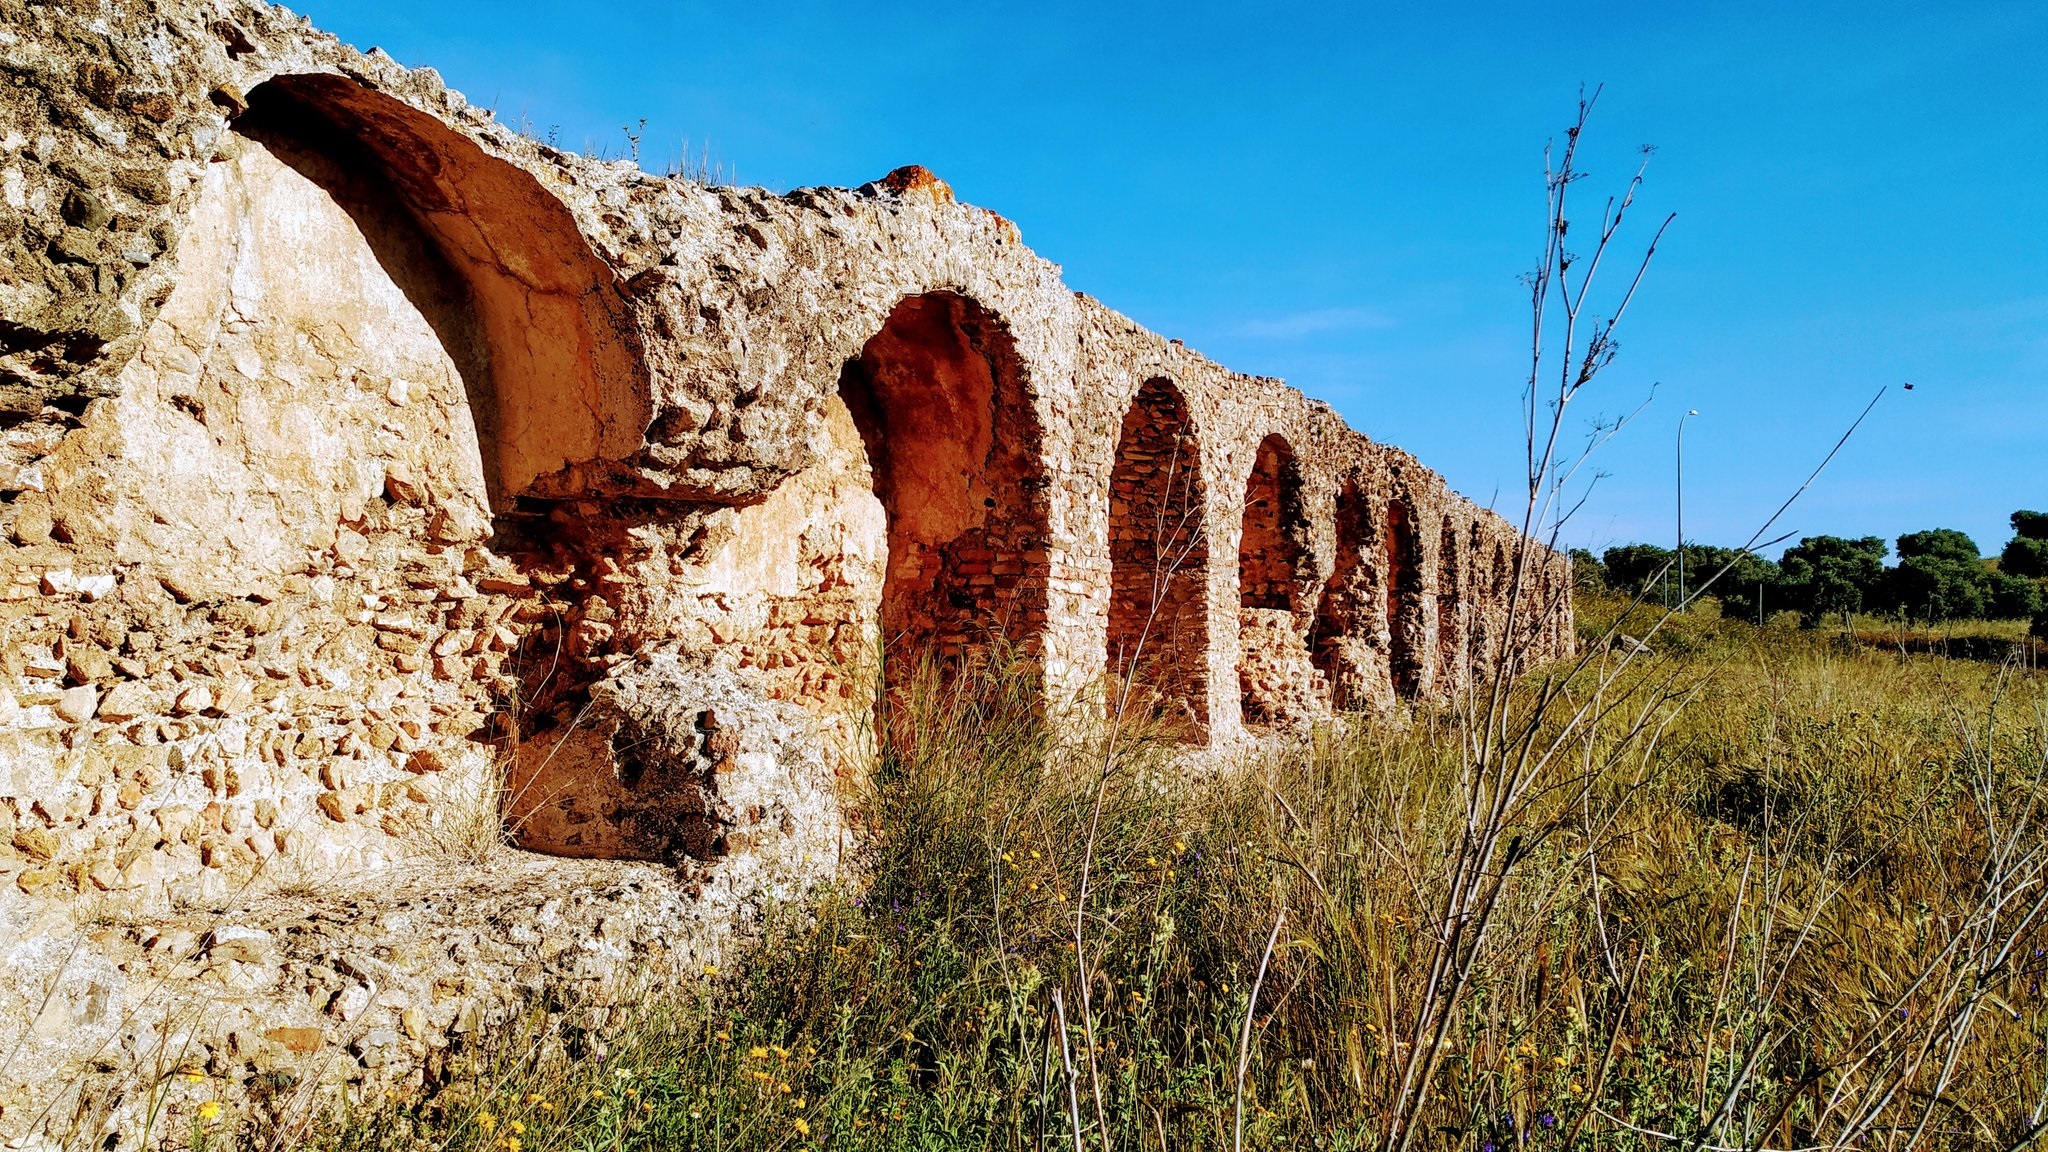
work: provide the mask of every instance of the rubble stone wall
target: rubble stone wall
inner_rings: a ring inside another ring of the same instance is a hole
[[[558,150],[515,133],[423,71],[346,47],[285,10],[248,0],[0,0],[0,942],[30,940],[83,897],[130,915],[389,867],[499,834],[544,853],[671,862],[743,896],[789,891],[831,868],[847,835],[838,797],[871,743],[875,690],[924,657],[961,661],[1001,640],[1039,664],[1053,706],[1102,706],[1134,672],[1140,700],[1207,744],[1452,694],[1505,659],[1524,665],[1568,654],[1572,635],[1566,565],[1397,449],[1375,443],[1280,381],[1231,372],[1068,289],[1011,225],[915,167],[853,190],[712,188]],[[1517,582],[1545,599],[1512,629],[1502,606]]]

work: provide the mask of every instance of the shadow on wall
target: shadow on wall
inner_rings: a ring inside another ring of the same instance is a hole
[[[1376,626],[1382,569],[1373,562],[1375,539],[1372,505],[1355,479],[1347,479],[1341,486],[1334,503],[1334,566],[1317,606],[1311,655],[1330,688],[1332,708],[1342,711],[1376,708],[1388,702]]]
[[[1106,660],[1113,688],[1130,702],[1180,726],[1189,742],[1202,742],[1208,736],[1208,611],[1209,549],[1204,518],[1207,505],[1199,435],[1181,391],[1169,380],[1155,377],[1142,384],[1124,418],[1111,475],[1108,542],[1112,570]]]
[[[424,539],[398,540],[373,517],[356,528],[393,548],[384,562],[403,569],[447,554],[472,567],[462,549],[475,544],[500,567],[508,556],[529,573],[579,571],[592,557],[564,554],[618,542],[631,525],[690,515],[689,510],[625,500],[651,411],[646,377],[612,272],[589,248],[567,209],[526,171],[491,156],[435,119],[343,76],[312,74],[277,77],[253,89],[234,130],[324,191],[354,222],[384,273],[426,321],[468,399],[437,432],[467,464],[391,471],[383,496],[430,511]],[[730,739],[703,715],[663,713],[654,705],[575,731],[610,648],[601,597],[579,602],[586,580],[572,574],[549,605],[528,579],[498,580],[491,597],[457,602],[445,625],[464,634],[515,635],[492,699],[475,702],[503,723],[473,736],[500,746],[491,758],[513,764],[505,789],[507,825],[528,848],[570,855],[661,859],[721,852],[715,769]],[[384,339],[384,333],[343,331],[334,317],[300,318],[302,336],[316,347]],[[392,432],[391,451],[438,462],[451,448]],[[545,756],[524,756],[526,736],[546,733]]]
[[[236,130],[263,143],[331,192],[351,213],[363,212],[379,256],[409,293],[425,287],[420,303],[455,358],[468,388],[494,510],[518,495],[579,495],[630,474],[623,465],[639,453],[652,412],[648,384],[611,271],[587,246],[566,207],[517,166],[496,159],[431,117],[341,75],[309,74],[279,76],[253,89]],[[428,288],[414,272],[425,264],[439,265]],[[389,226],[401,214],[412,222],[408,230]]]
[[[887,684],[899,688],[927,656],[953,665],[1006,642],[1027,656],[1037,654],[1046,625],[1049,559],[1043,438],[1025,371],[1007,327],[976,302],[959,294],[936,292],[903,299],[880,330],[842,370],[838,391],[858,429],[888,525],[886,572],[879,611]]]
[[[1424,633],[1421,569],[1423,559],[1413,522],[1414,514],[1406,499],[1397,497],[1388,504],[1384,541],[1386,561],[1385,614],[1389,632],[1389,663],[1394,694],[1403,699],[1415,699],[1425,688],[1427,642]]]
[[[1436,570],[1437,574],[1434,609],[1435,621],[1436,661],[1434,684],[1438,691],[1451,690],[1463,683],[1466,674],[1465,623],[1463,615],[1463,594],[1465,579],[1457,529],[1449,518],[1445,518],[1440,529]]]
[[[1330,694],[1327,676],[1311,659],[1309,636],[1315,617],[1306,606],[1315,602],[1317,576],[1309,540],[1309,524],[1302,498],[1302,481],[1294,451],[1284,437],[1274,433],[1261,441],[1246,486],[1239,546],[1240,688],[1244,721],[1257,724],[1309,721],[1328,712]]]

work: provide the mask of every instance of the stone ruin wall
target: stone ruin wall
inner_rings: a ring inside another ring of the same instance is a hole
[[[220,901],[256,882],[298,883],[418,858],[498,828],[546,853],[666,860],[746,891],[782,890],[831,866],[846,841],[837,785],[860,769],[878,656],[962,658],[1000,636],[1035,661],[1062,707],[1135,670],[1143,702],[1212,747],[1406,699],[1443,700],[1508,658],[1534,664],[1572,649],[1567,567],[1397,449],[1374,443],[1280,381],[1232,373],[1067,288],[1008,223],[915,168],[854,190],[710,188],[556,150],[516,134],[423,71],[344,47],[283,10],[244,1],[0,3],[0,882],[0,937],[27,938],[66,902],[140,908]],[[1519,578],[1542,607],[1510,635],[1503,594]]]
[[[18,893],[213,891],[269,864],[329,871],[379,865],[475,816],[509,763],[512,831],[535,846],[575,854],[718,858],[756,838],[831,824],[829,805],[801,800],[847,772],[870,708],[876,652],[960,654],[998,633],[1038,659],[1053,695],[1072,700],[1132,669],[1197,742],[1450,692],[1484,670],[1501,643],[1498,600],[1521,559],[1557,609],[1510,650],[1543,661],[1570,645],[1562,565],[1398,450],[1375,444],[1279,381],[1230,373],[1063,286],[1000,216],[962,204],[921,169],[855,190],[708,188],[554,150],[514,134],[422,72],[345,48],[277,8],[222,2],[164,15],[6,1],[1,397],[8,420],[0,712],[0,863]]]

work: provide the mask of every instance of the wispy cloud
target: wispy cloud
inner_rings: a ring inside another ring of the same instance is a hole
[[[1238,326],[1236,334],[1242,338],[1274,340],[1294,340],[1326,332],[1354,330],[1381,330],[1394,327],[1397,321],[1383,310],[1366,307],[1336,307],[1308,310],[1262,319],[1248,320]]]

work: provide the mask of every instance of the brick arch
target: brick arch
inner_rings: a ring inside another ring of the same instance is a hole
[[[1040,427],[1029,380],[1007,324],[972,298],[951,291],[906,296],[840,375],[839,394],[861,436],[875,491],[887,517],[887,560],[878,614],[891,682],[896,683],[927,655],[952,664],[1004,640],[1031,654],[1039,649],[1045,627],[1048,580],[1047,478]]]
[[[1385,527],[1381,539],[1384,561],[1385,616],[1389,633],[1389,674],[1396,696],[1412,700],[1424,690],[1427,681],[1428,623],[1424,618],[1423,545],[1415,524],[1415,510],[1406,496],[1397,496],[1387,504]]]
[[[1210,550],[1205,519],[1208,502],[1201,437],[1184,394],[1172,380],[1153,376],[1139,387],[1123,418],[1110,476],[1108,536],[1111,581],[1105,663],[1118,689],[1131,688],[1130,696],[1183,725],[1187,739],[1206,739],[1210,717],[1208,658],[1208,593]]]
[[[1440,690],[1449,690],[1467,681],[1466,666],[1469,661],[1465,596],[1468,582],[1463,567],[1463,553],[1456,524],[1447,516],[1442,520],[1438,538],[1434,611],[1434,625],[1437,657],[1435,683]]]
[[[1246,480],[1239,554],[1241,607],[1296,612],[1307,585],[1313,582],[1313,562],[1306,540],[1308,521],[1303,506],[1301,473],[1294,450],[1285,437],[1275,432],[1260,441],[1252,468]]]
[[[1347,479],[1339,488],[1333,506],[1334,555],[1332,572],[1317,602],[1310,656],[1328,684],[1333,707],[1349,712],[1378,704],[1386,677],[1383,654],[1377,643],[1378,610],[1374,601],[1381,596],[1382,567],[1377,561],[1373,545],[1377,537],[1371,502],[1355,479]]]
[[[346,76],[312,73],[277,76],[253,88],[235,130],[271,148],[282,160],[350,200],[381,199],[411,221],[420,248],[440,270],[422,305],[464,377],[492,508],[501,511],[519,494],[578,495],[631,480],[630,462],[640,451],[652,412],[647,374],[612,272],[582,237],[569,210],[524,170],[492,156],[436,119]]]
[[[1238,671],[1244,718],[1254,723],[1309,719],[1327,707],[1328,682],[1309,656],[1308,633],[1313,616],[1307,603],[1317,575],[1309,542],[1309,522],[1303,503],[1303,482],[1295,451],[1285,436],[1275,432],[1261,440],[1245,484],[1238,554],[1239,624],[1240,651]]]

